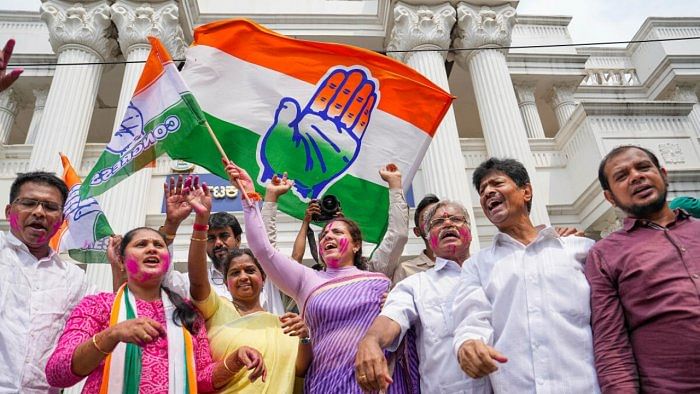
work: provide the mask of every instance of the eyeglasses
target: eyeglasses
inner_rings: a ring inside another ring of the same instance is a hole
[[[44,201],[28,198],[18,198],[13,201],[13,204],[17,205],[20,210],[25,211],[32,211],[39,205],[41,205],[46,213],[49,213],[53,214],[61,212],[63,208],[60,204],[53,202],[48,201]]]
[[[432,228],[431,229],[435,227],[444,225],[447,220],[448,220],[453,224],[458,226],[466,223],[467,219],[463,216],[459,216],[453,215],[455,216],[450,216],[438,218],[434,219],[429,222],[429,228]]]

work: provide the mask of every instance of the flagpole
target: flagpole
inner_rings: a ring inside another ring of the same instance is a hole
[[[218,139],[211,128],[208,122],[205,120],[204,124],[205,124],[207,129],[217,148],[224,159],[228,162],[230,162],[225,152]],[[249,205],[252,205],[252,202],[245,191],[240,182],[240,179],[236,178],[235,181],[238,188]]]

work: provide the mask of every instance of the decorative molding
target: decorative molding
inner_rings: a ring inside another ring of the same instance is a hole
[[[516,23],[516,11],[511,5],[502,5],[497,7],[477,6],[462,2],[457,5],[457,27],[456,37],[454,41],[454,47],[459,48],[497,48],[510,46],[513,28]],[[457,57],[466,64],[467,60],[474,51],[469,51],[463,50],[458,52]]]
[[[677,101],[697,103],[699,102],[698,96],[696,92],[698,87],[698,84],[678,84],[672,91],[669,98],[672,101]]]
[[[45,105],[49,90],[48,88],[42,88],[38,89],[33,89],[32,92],[35,98],[35,111],[38,109],[43,109]]]
[[[681,146],[677,143],[672,143],[662,143],[658,144],[658,149],[662,157],[663,161],[667,164],[682,164],[686,162],[683,153]]]
[[[111,17],[117,28],[119,45],[126,58],[132,46],[149,46],[147,36],[154,36],[160,39],[166,47],[174,59],[183,59],[186,45],[183,31],[179,23],[179,12],[178,5],[172,1],[161,3],[137,3],[126,0],[120,0],[111,6]]]
[[[10,88],[0,92],[0,110],[8,112],[13,116],[16,114],[18,105],[18,97],[15,92],[14,88]]]
[[[574,94],[576,89],[576,86],[572,84],[555,84],[552,88],[548,98],[554,108],[567,104],[572,105],[576,105],[577,103],[574,98]]]
[[[448,3],[437,6],[413,6],[398,1],[394,7],[394,24],[387,47],[387,51],[396,50],[431,49],[448,49],[451,41],[450,34],[456,19],[456,10]],[[401,62],[407,62],[410,52],[396,52],[387,54]],[[447,52],[440,52],[442,58],[446,58]]]
[[[110,8],[107,1],[102,1],[84,4],[78,3],[70,3],[58,0],[49,0],[41,4],[41,17],[49,28],[49,40],[54,51],[59,53],[69,46],[77,45],[90,49],[105,60],[113,58],[118,52],[118,47],[114,37],[114,29],[110,17]]]

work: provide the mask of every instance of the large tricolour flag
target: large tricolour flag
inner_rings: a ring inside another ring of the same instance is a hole
[[[151,49],[140,78],[121,124],[115,130],[109,143],[86,179],[80,192],[83,197],[99,195],[122,180],[150,163],[167,150],[170,145],[187,144],[190,133],[197,132],[207,133],[205,118],[193,96],[185,84],[166,49],[157,38],[149,37]]]
[[[64,207],[65,219],[60,229],[52,238],[50,242],[51,247],[58,252],[67,252],[71,258],[84,263],[107,263],[106,255],[109,239],[113,232],[95,197],[81,198],[79,192],[81,185],[81,180],[73,168],[67,156],[61,155],[61,159],[64,169],[63,178],[70,191]]]
[[[394,162],[403,173],[404,189],[408,188],[440,122],[450,105],[452,97],[419,73],[403,64],[371,51],[345,45],[297,40],[280,35],[247,20],[229,20],[204,25],[195,29],[193,46],[187,50],[187,61],[182,74],[230,159],[247,170],[256,181],[257,190],[263,191],[264,185],[275,174],[286,172],[295,183],[292,192],[280,198],[280,209],[302,219],[308,200],[330,194],[337,195],[345,215],[360,223],[366,241],[378,242],[387,228],[388,190],[377,171],[387,163]],[[214,146],[207,134],[193,134],[188,147],[180,146],[169,152],[171,156],[201,165],[214,173],[225,176],[221,162]]]

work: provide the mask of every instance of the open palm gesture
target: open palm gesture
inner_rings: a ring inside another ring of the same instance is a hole
[[[189,176],[185,181],[182,193],[189,205],[190,205],[197,215],[207,215],[211,212],[212,202],[211,194],[206,183],[199,183],[199,176]]]

